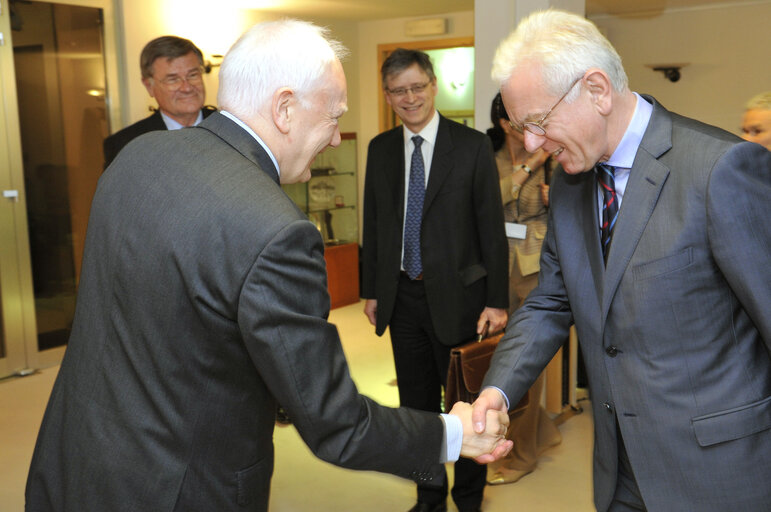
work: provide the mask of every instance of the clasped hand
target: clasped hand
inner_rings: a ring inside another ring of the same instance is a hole
[[[505,411],[487,410],[484,426],[480,432],[475,431],[472,419],[472,406],[464,402],[456,402],[450,412],[461,420],[463,428],[463,438],[460,456],[474,459],[478,464],[486,464],[506,456],[513,447],[513,443],[505,438],[509,423],[509,418]]]

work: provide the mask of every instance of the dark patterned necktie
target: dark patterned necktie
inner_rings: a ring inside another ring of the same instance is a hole
[[[617,196],[615,186],[615,168],[606,164],[599,163],[596,167],[598,180],[603,194],[601,234],[601,243],[604,261],[607,262],[607,258],[610,248],[610,244],[613,231],[617,218],[619,209]]]
[[[425,192],[425,171],[422,153],[420,148],[424,139],[417,135],[412,138],[414,149],[412,154],[408,190],[408,196],[404,232],[404,251],[403,264],[406,272],[410,279],[414,279],[422,273],[422,267],[420,245],[420,237],[422,218],[422,214]]]

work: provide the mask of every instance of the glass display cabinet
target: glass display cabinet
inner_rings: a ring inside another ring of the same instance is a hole
[[[328,148],[316,157],[311,166],[311,179],[306,183],[282,185],[287,194],[309,218],[319,230],[325,242],[325,257],[327,268],[329,290],[332,308],[354,303],[359,301],[358,230],[358,211],[357,162],[357,142],[355,133],[342,133],[341,144],[336,148]]]
[[[343,133],[341,144],[336,148],[328,148],[316,157],[311,166],[311,179],[306,183],[299,183],[283,186],[286,192],[315,225],[321,233],[326,245],[339,245],[347,243],[358,243],[357,186],[357,176],[356,133]]]

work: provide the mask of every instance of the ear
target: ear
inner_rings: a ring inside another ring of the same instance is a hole
[[[383,92],[384,92],[385,99],[387,103],[389,106],[393,106],[392,103],[390,95],[384,90]]]
[[[274,91],[271,108],[271,112],[273,121],[278,130],[283,134],[288,134],[292,118],[293,108],[297,101],[293,90],[287,87],[283,87]]]
[[[587,89],[591,95],[593,103],[600,113],[606,115],[612,110],[612,97],[613,89],[609,78],[605,71],[596,68],[592,68],[585,74],[584,81]]]
[[[142,82],[146,89],[149,95],[154,98],[154,95],[151,80],[150,78],[144,78],[143,77]]]

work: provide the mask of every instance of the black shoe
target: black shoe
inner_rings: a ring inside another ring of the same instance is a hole
[[[407,512],[446,512],[447,508],[446,503],[434,504],[435,505],[419,502]]]

